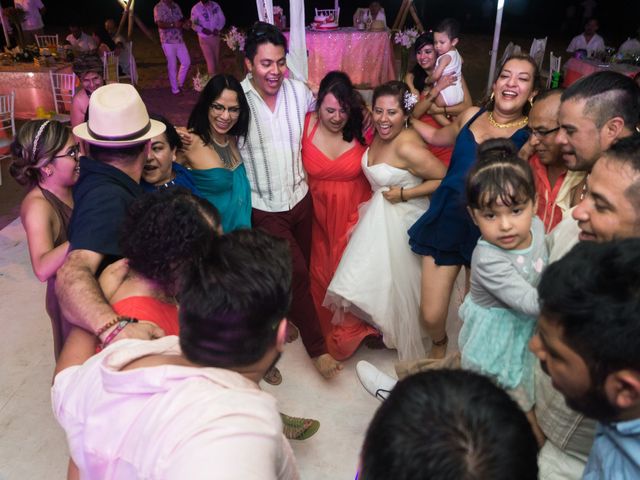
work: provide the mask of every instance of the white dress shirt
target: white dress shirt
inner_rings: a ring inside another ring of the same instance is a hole
[[[251,73],[241,82],[250,108],[250,118],[249,131],[244,142],[240,141],[240,151],[245,164],[252,192],[252,206],[257,209],[269,212],[282,212],[291,210],[309,192],[301,157],[301,142],[305,116],[316,104],[311,90],[302,82],[290,79],[285,79],[278,93],[275,110],[271,111],[251,82]]]
[[[73,34],[69,34],[66,38],[66,41],[72,46],[73,50],[81,52],[89,52],[97,48],[96,44],[92,37],[82,31],[80,38],[76,38]]]
[[[605,46],[603,38],[597,34],[594,34],[592,38],[587,42],[583,33],[574,37],[567,48],[567,52],[571,53],[577,50],[583,49],[587,51],[588,56],[593,56],[595,52],[601,51],[605,51]]]

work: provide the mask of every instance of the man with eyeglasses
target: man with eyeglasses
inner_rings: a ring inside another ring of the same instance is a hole
[[[538,206],[537,215],[543,221],[547,234],[563,219],[564,214],[580,200],[578,191],[585,176],[585,172],[568,171],[563,162],[560,147],[555,141],[558,130],[558,113],[562,89],[544,91],[535,97],[533,106],[529,114],[529,125],[531,132],[528,142],[524,148],[527,152],[526,157],[533,153],[528,160],[534,173],[538,198]]]

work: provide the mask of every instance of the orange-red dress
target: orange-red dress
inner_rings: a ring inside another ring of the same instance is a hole
[[[453,153],[453,146],[448,146],[444,147],[427,144],[427,147],[433,155],[437,157],[444,165],[448,167],[450,162],[452,151]],[[430,114],[426,113],[421,116],[419,120],[423,122],[436,128],[443,128]]]
[[[342,323],[336,326],[330,322],[334,314],[322,305],[327,288],[338,265],[347,244],[349,232],[358,220],[358,206],[371,198],[371,188],[361,169],[361,158],[367,148],[356,141],[354,146],[334,160],[330,159],[312,143],[318,123],[309,131],[310,118],[312,114],[308,114],[305,121],[302,143],[302,160],[308,176],[308,182],[313,201],[312,245],[310,263],[310,274],[311,292],[329,352],[335,358],[339,360],[346,359],[352,355],[366,336],[379,335],[376,329],[350,314],[345,315]]]

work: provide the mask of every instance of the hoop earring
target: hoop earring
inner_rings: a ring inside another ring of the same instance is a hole
[[[533,108],[533,98],[529,98],[528,103],[529,101],[530,109]]]
[[[495,96],[494,92],[492,92],[490,96],[490,102],[494,102]]]

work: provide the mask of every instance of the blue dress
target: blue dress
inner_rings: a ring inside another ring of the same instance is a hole
[[[471,124],[486,110],[480,109],[462,128],[458,134],[448,170],[442,182],[432,196],[429,208],[408,231],[411,250],[420,255],[433,257],[437,265],[470,265],[472,253],[480,236],[480,232],[471,219],[466,209],[466,200],[464,192],[466,176],[476,159],[477,143],[470,129]],[[528,131],[523,128],[516,131],[510,138],[519,150],[528,138]]]
[[[214,168],[190,171],[197,187],[201,193],[201,196],[213,204],[218,210],[221,216],[223,232],[227,233],[234,230],[244,228],[251,228],[251,192],[244,164],[239,164],[233,171],[226,168]]]
[[[170,188],[176,186],[181,186],[191,191],[196,196],[202,197],[198,189],[195,184],[190,171],[183,166],[175,162],[172,162],[172,170],[175,175],[174,179],[164,185],[156,186],[149,183],[143,180],[140,183],[141,187],[147,192],[151,192],[165,188]]]

